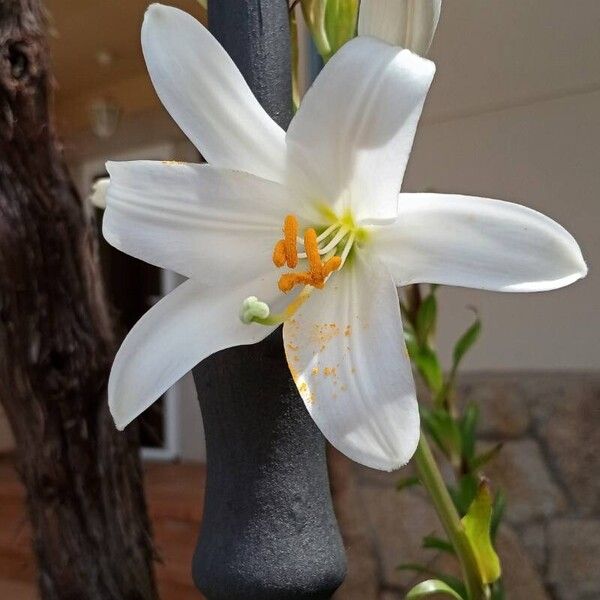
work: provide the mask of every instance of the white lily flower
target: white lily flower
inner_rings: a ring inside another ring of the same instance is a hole
[[[421,110],[436,68],[431,61],[368,36],[350,41],[329,61],[305,97],[286,134],[261,108],[228,54],[202,25],[182,11],[154,4],[148,9],[142,31],[143,50],[155,90],[170,113],[210,164],[204,165],[139,161],[106,165],[111,176],[103,232],[110,244],[135,257],[187,276],[188,280],[151,309],[130,332],[116,356],[109,383],[109,404],[117,426],[122,429],[199,361],[226,347],[259,342],[283,322],[285,351],[292,376],[309,413],[332,444],[354,460],[377,469],[392,470],[408,462],[419,440],[419,416],[411,367],[405,347],[396,286],[425,282],[507,291],[545,290],[567,285],[587,273],[578,244],[560,225],[532,210],[509,203],[473,197],[399,193]]]
[[[369,35],[383,40],[394,45],[409,49],[422,56],[426,55],[433,40],[440,16],[442,0],[361,0],[358,27],[358,35]]]

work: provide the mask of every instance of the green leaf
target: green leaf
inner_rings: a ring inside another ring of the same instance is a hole
[[[417,336],[421,344],[424,345],[430,337],[433,332],[434,332],[437,318],[437,300],[433,294],[429,294],[421,304],[416,317],[416,330]]]
[[[198,1],[202,8],[204,8],[206,11],[207,9],[208,0],[198,0]]]
[[[433,595],[440,594],[444,594],[456,600],[466,600],[461,596],[455,590],[442,581],[433,579],[422,582],[410,590],[406,596],[406,600],[418,600]]]
[[[507,502],[507,498],[505,492],[502,490],[498,490],[495,496],[492,513],[491,532],[492,540],[495,540],[500,523],[504,514]]]
[[[462,598],[467,598],[467,591],[462,581],[455,577],[434,570],[426,566],[416,563],[406,563],[398,566],[396,570],[411,571],[432,577],[443,582],[452,589]]]
[[[474,458],[470,464],[471,471],[476,471],[482,467],[498,455],[501,450],[503,446],[503,443],[498,443],[489,450],[481,454]]]
[[[460,363],[466,354],[479,338],[481,331],[481,322],[479,318],[476,318],[476,320],[456,343],[453,352],[453,366],[452,371],[456,371]]]
[[[474,403],[470,403],[465,410],[464,415],[461,421],[460,426],[462,441],[463,456],[469,463],[473,460],[475,453],[476,429],[479,418],[479,407]]]
[[[478,478],[472,473],[467,473],[461,477],[456,488],[452,487],[448,488],[457,509],[461,515],[465,515],[468,511],[477,494],[479,482]]]
[[[493,547],[491,536],[492,509],[493,499],[487,480],[481,480],[476,496],[462,522],[466,535],[472,546],[483,582],[489,584],[499,579],[501,573],[500,560]]]
[[[421,484],[419,477],[413,476],[415,477],[409,477],[399,480],[396,484],[396,490],[399,491]]]
[[[461,455],[461,448],[462,442],[461,433],[458,425],[449,413],[442,409],[437,409],[431,410],[422,406],[421,409],[421,418],[423,427],[433,438],[442,451],[450,458]]]
[[[435,352],[427,346],[424,346],[415,351],[416,353],[411,357],[429,389],[435,394],[439,393],[443,385],[443,372],[438,358]]]
[[[456,555],[455,549],[450,542],[444,539],[434,536],[425,536],[423,539],[423,548],[428,549],[434,549],[439,550],[445,552],[449,554]]]
[[[498,580],[492,584],[491,589],[491,595],[490,600],[504,600],[506,599],[504,587],[502,580]]]
[[[404,337],[408,353],[410,358],[415,362],[420,350],[416,337],[413,331],[409,328],[405,326],[404,331]]]

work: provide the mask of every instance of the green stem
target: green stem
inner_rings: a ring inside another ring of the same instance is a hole
[[[457,555],[460,562],[467,591],[470,600],[481,600],[486,598],[487,594],[479,573],[476,558],[469,541],[466,536],[458,513],[444,481],[425,435],[422,431],[415,457],[415,461],[419,477],[430,497],[440,520]]]

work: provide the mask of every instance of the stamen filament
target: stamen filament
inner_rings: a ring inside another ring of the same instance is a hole
[[[329,227],[324,231],[317,237],[317,242],[320,242],[319,243],[331,235],[331,233],[340,227],[339,224],[335,223]],[[301,236],[297,236],[297,240],[300,244],[304,245],[304,240]]]
[[[318,252],[322,255],[326,254],[336,247],[339,243],[347,234],[349,230],[347,227],[341,227],[339,231],[329,243],[322,249]]]
[[[343,267],[348,256],[353,246],[356,235],[355,231],[352,231],[347,241],[340,258],[341,263],[339,268]]]

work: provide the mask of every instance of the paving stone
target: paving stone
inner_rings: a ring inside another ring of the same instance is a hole
[[[460,387],[459,393],[464,406],[473,401],[479,406],[480,414],[478,429],[479,435],[505,438],[523,436],[529,427],[529,414],[518,385],[511,381],[506,382],[502,379],[494,378],[488,381],[484,380],[473,383],[464,382]]]
[[[373,469],[364,466],[357,463],[353,463],[353,469],[359,483],[369,485],[371,484],[394,489],[398,481],[415,475],[415,469],[412,461],[408,465],[399,470],[391,472],[387,472]]]
[[[386,590],[382,591],[378,597],[378,600],[404,600],[405,595],[401,592],[397,591]]]
[[[521,541],[530,558],[540,572],[544,572],[547,565],[547,538],[545,525],[541,523],[536,523],[523,527],[520,536]]]
[[[348,571],[347,576],[343,584],[334,596],[335,600],[376,600],[379,589],[379,582],[374,542],[371,538],[358,495],[356,475],[351,461],[336,450],[330,449],[328,455],[332,493],[336,514],[345,545],[348,564]]]
[[[555,405],[553,414],[539,425],[539,434],[545,446],[547,453],[559,477],[569,489],[574,503],[582,515],[590,515],[600,512],[600,477],[589,475],[600,473],[600,406],[600,382],[583,382],[577,389],[573,389],[566,400]]]
[[[600,521],[588,519],[583,520],[569,519],[561,519],[550,524],[548,533],[550,554],[548,576],[550,583],[554,586],[558,600],[581,600],[600,597]]]
[[[511,441],[506,443],[499,455],[484,469],[495,486],[507,490],[508,502],[506,517],[512,524],[519,524],[542,518],[547,518],[557,514],[564,510],[566,506],[566,501],[563,494],[553,480],[544,460],[538,444],[532,439]]]
[[[411,563],[415,562],[426,563],[432,559],[432,552],[421,548],[422,538],[426,535],[433,534],[440,535],[441,530],[434,510],[423,496],[414,490],[406,490],[399,492],[392,488],[369,486],[363,486],[361,490],[362,501],[368,523],[374,535],[381,574],[383,587],[406,587],[414,581],[414,574],[410,572],[398,571],[397,566],[402,563]]]
[[[536,568],[520,540],[513,529],[505,525],[499,530],[496,542],[496,550],[500,556],[503,573],[503,578],[507,599],[513,600],[550,600],[545,588],[543,578]],[[446,554],[440,554],[431,566],[441,572],[461,578],[461,573],[456,559]]]
[[[502,527],[498,533],[497,542],[497,551],[500,557],[503,570],[503,580],[506,592],[506,598],[518,600],[549,600],[550,598],[544,586],[543,580],[514,531],[508,527]]]

